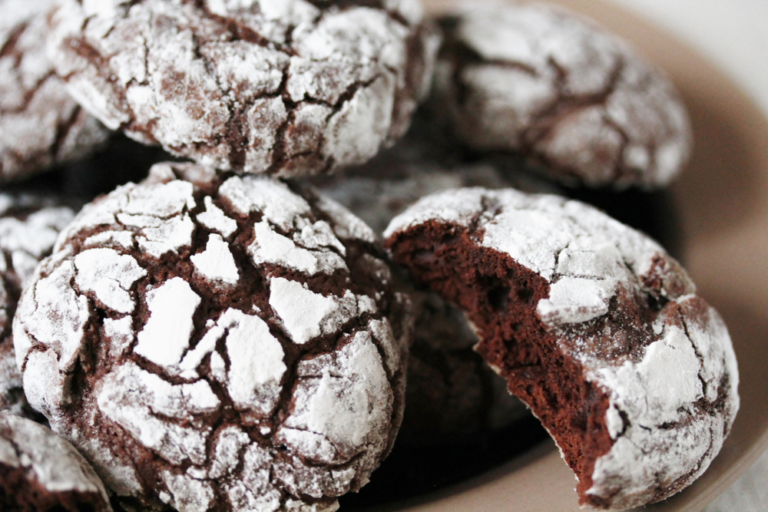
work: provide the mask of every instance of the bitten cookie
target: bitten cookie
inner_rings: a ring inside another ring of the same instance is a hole
[[[512,151],[530,157],[541,164],[541,171],[565,183],[581,183],[592,186],[656,188],[667,185],[688,162],[692,140],[688,115],[675,88],[660,70],[650,65],[623,41],[569,11],[543,4],[473,4],[442,20],[446,40],[439,57],[435,82],[435,112],[446,119],[451,131],[465,144],[482,151]]]
[[[214,171],[193,165],[159,164],[141,185],[128,184],[87,206],[61,236],[53,255],[43,262],[20,302],[14,325],[16,352],[29,402],[47,416],[53,429],[73,441],[123,503],[142,510],[172,507],[180,511],[277,510],[329,511],[337,508],[337,496],[360,489],[391,448],[402,417],[407,341],[399,330],[407,323],[401,297],[390,291],[388,266],[377,255],[372,231],[341,206],[306,189],[295,189],[267,177],[217,177]]]
[[[61,163],[84,156],[105,141],[107,132],[96,119],[87,114],[67,93],[62,82],[57,78],[45,52],[45,38],[47,34],[46,17],[55,4],[55,0],[0,0],[0,181],[18,180]]]
[[[29,406],[23,392],[21,376],[18,370],[14,353],[11,324],[22,289],[31,277],[39,261],[51,253],[58,234],[74,217],[73,210],[51,197],[22,194],[0,193],[0,411],[7,410],[13,413],[33,418],[39,417]]]
[[[395,219],[387,230],[387,244],[396,262],[407,267],[413,276],[465,310],[481,339],[477,350],[493,368],[507,380],[509,390],[528,404],[556,441],[566,462],[576,472],[581,503],[602,508],[628,508],[662,500],[687,486],[706,470],[729,432],[739,406],[737,365],[728,332],[718,313],[699,297],[685,271],[657,243],[586,205],[550,195],[529,195],[512,190],[492,191],[477,188],[446,192],[425,198]]]
[[[28,420],[0,411],[0,509],[5,511],[22,512],[58,511],[77,512],[89,511],[98,512],[112,512],[104,486],[93,470],[78,452],[66,441],[45,427]]]
[[[175,155],[188,157],[223,170],[280,176],[308,175],[367,160],[405,133],[417,103],[428,92],[439,39],[431,26],[424,22],[419,0],[340,1],[272,0],[249,1],[217,0],[168,2],[163,0],[88,2],[66,0],[53,17],[50,47],[58,74],[64,78],[72,95],[113,130],[120,128],[139,141],[160,144]]]

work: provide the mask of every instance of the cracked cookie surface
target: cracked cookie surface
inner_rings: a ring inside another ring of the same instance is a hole
[[[668,184],[688,162],[692,141],[689,119],[678,93],[663,73],[642,59],[628,44],[577,15],[545,4],[473,5],[442,20],[446,41],[440,53],[435,80],[435,106],[446,119],[455,135],[466,144],[481,151],[510,151],[522,154],[541,164],[541,171],[567,184],[578,183],[594,186],[657,188]]]
[[[299,0],[182,0],[170,2],[161,0],[86,2],[66,0],[53,17],[50,47],[60,76],[77,99],[112,129],[120,128],[139,141],[160,144],[175,155],[187,157],[222,170],[286,177],[330,172],[334,168],[365,161],[403,135],[418,101],[428,92],[438,41],[434,27],[424,22],[419,0],[338,1],[326,2]]]
[[[225,176],[192,164],[155,165],[145,183],[125,185],[87,206],[62,234],[53,255],[44,261],[21,300],[14,324],[16,352],[30,403],[46,415],[54,429],[76,444],[125,507],[178,511],[279,510],[327,511],[337,509],[337,496],[360,489],[391,448],[402,417],[408,312],[404,298],[390,291],[390,271],[378,253],[371,230],[341,206],[305,188],[258,176]]]
[[[74,210],[51,197],[20,193],[14,194],[0,192],[0,410],[4,410],[33,419],[39,419],[39,415],[31,409],[24,396],[21,376],[17,368],[13,345],[11,324],[22,289],[31,278],[39,261],[50,254],[59,233],[74,217]]]
[[[44,41],[47,33],[46,17],[55,4],[55,0],[0,0],[0,181],[9,181],[21,179],[59,164],[85,156],[105,141],[107,132],[96,119],[86,113],[67,93],[62,82],[56,77],[52,64],[46,56]]]
[[[466,312],[481,340],[476,350],[507,381],[509,390],[528,405],[555,439],[567,464],[576,472],[581,503],[601,508],[628,508],[662,500],[686,487],[705,471],[722,446],[739,408],[737,364],[727,329],[717,312],[698,296],[689,276],[658,244],[587,205],[550,195],[529,195],[513,190],[493,191],[471,188],[430,195],[393,220],[386,233],[394,261],[407,267],[415,279],[426,284]]]
[[[0,412],[0,506],[3,510],[21,512],[35,512],[53,510],[71,512],[91,511],[96,512],[112,512],[104,485],[82,456],[66,441],[45,427],[24,418],[17,417],[6,412]]]

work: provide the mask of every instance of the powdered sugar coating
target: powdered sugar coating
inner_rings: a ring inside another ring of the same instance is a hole
[[[307,285],[282,278],[272,278],[270,282],[270,294],[269,303],[280,319],[284,327],[295,343],[303,344],[315,337],[334,332],[351,319],[366,313],[375,312],[375,305],[370,297],[357,297],[352,293],[348,291],[341,297],[335,296],[326,297],[310,290]]]
[[[554,196],[524,194],[513,190],[491,191],[475,188],[430,195],[393,220],[386,233],[392,241],[409,230],[430,222],[466,230],[476,245],[502,253],[546,280],[550,293],[535,304],[535,314],[558,339],[557,351],[580,366],[587,380],[607,394],[609,405],[604,421],[612,439],[609,451],[597,458],[587,494],[605,507],[628,508],[656,501],[677,492],[701,475],[718,453],[739,408],[737,364],[726,326],[715,310],[696,294],[695,286],[685,272],[657,243],[586,205]],[[595,332],[597,322],[609,315],[619,319],[633,308],[641,310],[649,323],[641,326],[611,322],[612,333]]]
[[[181,510],[255,510],[332,509],[338,496],[360,488],[390,449],[402,415],[406,338],[400,331],[402,300],[389,290],[388,276],[375,262],[386,267],[373,243],[350,235],[356,231],[338,205],[322,200],[343,222],[325,213],[315,193],[266,178],[221,176],[189,164],[159,164],[144,183],[126,185],[88,205],[59,238],[55,254],[43,262],[21,302],[16,322],[18,358],[31,401],[46,415],[54,429],[77,444],[125,506],[161,511],[166,504]],[[271,240],[278,235],[318,263],[312,270],[288,258],[254,259],[254,245],[270,255]],[[296,317],[295,294],[309,297]],[[166,244],[163,251],[142,245],[142,240]],[[317,400],[336,409],[329,418]],[[198,220],[202,213],[218,212],[214,219]],[[164,239],[150,234],[156,229],[167,231]]]
[[[80,509],[79,505],[98,512],[112,512],[108,496],[102,483],[88,463],[68,442],[45,427],[24,418],[17,417],[6,412],[0,412],[0,467],[3,471],[3,498],[1,502],[9,510],[20,510],[38,506],[40,510],[47,510],[58,505],[70,510]],[[22,495],[17,502],[7,485],[15,485],[15,491]],[[14,483],[14,473],[23,475]],[[35,496],[23,496],[34,491]]]
[[[438,40],[432,28],[424,22],[418,0],[392,2],[311,2],[306,0],[241,2],[219,0],[167,2],[156,0],[110,2],[108,8],[67,0],[54,15],[49,49],[70,93],[111,129],[122,129],[130,136],[146,143],[159,143],[171,152],[223,170],[281,176],[316,174],[369,159],[404,134],[417,104],[428,92]]]
[[[507,428],[530,413],[522,403],[507,392],[505,381],[493,372],[472,349],[479,341],[463,313],[436,293],[415,288],[404,276],[397,275],[395,283],[397,288],[407,292],[412,300],[415,319],[413,338],[409,360],[406,399],[407,407],[397,443],[417,446],[466,441],[470,436],[474,437]]]
[[[188,348],[191,335],[194,329],[193,316],[201,301],[200,297],[195,293],[187,282],[181,278],[175,277],[148,291],[146,295],[146,302],[150,315],[143,330],[139,332],[137,338],[138,342],[134,348],[134,352],[158,365],[167,366],[177,365]]]
[[[455,134],[466,144],[481,150],[500,150],[520,152],[542,163],[542,171],[566,183],[577,181],[593,186],[654,188],[667,185],[684,167],[690,155],[692,138],[688,116],[676,90],[662,72],[643,60],[628,44],[569,11],[545,4],[474,3],[456,11],[447,27],[446,44],[441,52],[435,84],[437,106],[447,117]]]
[[[238,282],[239,274],[234,259],[227,245],[219,235],[212,234],[209,238],[205,251],[201,253],[191,257],[191,261],[195,264],[197,271],[208,279],[215,282],[221,282],[227,285],[234,285]]]
[[[0,5],[0,95],[0,181],[18,180],[57,165],[86,155],[105,141],[107,132],[96,119],[87,114],[66,92],[63,83],[55,76],[52,64],[45,54],[46,17],[55,4],[55,0],[1,0]]]
[[[11,323],[21,291],[31,277],[39,260],[50,254],[59,231],[73,218],[74,212],[54,198],[27,194],[1,193],[0,198],[0,410],[7,410],[32,418],[36,417],[25,399],[22,388],[22,379],[17,367],[13,346]]]

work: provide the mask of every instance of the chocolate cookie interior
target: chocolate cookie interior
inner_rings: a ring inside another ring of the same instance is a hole
[[[463,309],[476,328],[481,340],[476,349],[492,367],[507,380],[508,390],[527,404],[555,439],[567,463],[579,477],[578,491],[581,496],[592,484],[591,477],[596,459],[609,451],[612,442],[605,424],[605,412],[609,404],[606,393],[586,380],[580,365],[557,350],[559,336],[547,328],[536,315],[536,303],[549,295],[549,282],[510,257],[492,249],[480,248],[463,228],[430,221],[402,232],[388,242],[396,262],[407,267],[414,277]]]

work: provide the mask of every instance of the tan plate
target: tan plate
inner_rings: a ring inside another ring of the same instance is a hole
[[[707,472],[690,488],[663,503],[643,510],[654,511],[699,511],[736,480],[768,446],[768,251],[768,125],[756,105],[708,61],[663,31],[620,9],[594,0],[558,0],[561,4],[587,15],[628,39],[650,59],[666,69],[681,91],[691,113],[695,134],[695,155],[689,168],[673,189],[684,237],[684,259],[702,295],[722,313],[730,329],[740,366],[741,409],[729,438]],[[566,512],[579,510],[574,491],[575,481],[553,444],[547,444],[489,473],[435,494],[399,503],[380,510],[406,510],[411,512],[524,511]],[[425,0],[429,9],[436,12],[450,6],[448,1]]]

